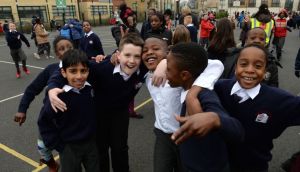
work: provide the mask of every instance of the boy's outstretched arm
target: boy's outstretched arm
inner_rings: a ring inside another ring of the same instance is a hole
[[[197,136],[201,137],[204,136],[212,130],[220,127],[220,119],[218,115],[216,113],[212,112],[206,112],[202,113],[198,113],[191,116],[179,117],[181,116],[176,116],[176,120],[183,124],[182,125],[177,131],[172,134],[171,138],[176,144],[180,144],[181,143],[187,139],[192,136]]]

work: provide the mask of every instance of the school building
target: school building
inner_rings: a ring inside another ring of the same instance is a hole
[[[104,24],[108,23],[109,19],[113,17],[113,11],[125,0],[1,0],[0,7],[0,21],[3,23],[4,20],[10,20],[14,21],[18,24],[20,23],[25,26],[31,23],[32,16],[37,16],[41,18],[44,23],[49,23],[50,19],[55,19],[56,21],[61,22],[70,18],[76,18],[82,20],[89,20],[93,24]],[[138,20],[144,20],[145,16],[146,3],[145,0],[126,0],[127,5],[137,12]]]

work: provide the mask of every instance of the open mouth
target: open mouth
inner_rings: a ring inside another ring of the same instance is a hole
[[[147,57],[145,61],[150,64],[154,63],[157,59],[158,58],[152,57],[148,57],[148,59]]]

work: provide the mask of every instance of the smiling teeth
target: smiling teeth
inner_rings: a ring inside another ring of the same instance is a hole
[[[252,81],[254,79],[249,77],[244,77],[245,80],[249,80]]]

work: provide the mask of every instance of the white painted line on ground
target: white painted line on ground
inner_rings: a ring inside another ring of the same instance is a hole
[[[2,100],[0,100],[0,103],[2,103],[9,100],[22,96],[24,93],[23,93],[16,95]]]
[[[32,68],[39,69],[43,70],[44,68],[36,66],[28,65],[25,66]],[[0,63],[13,64],[14,66],[15,63],[14,62],[4,61],[0,61]],[[21,63],[20,65],[22,65]]]

